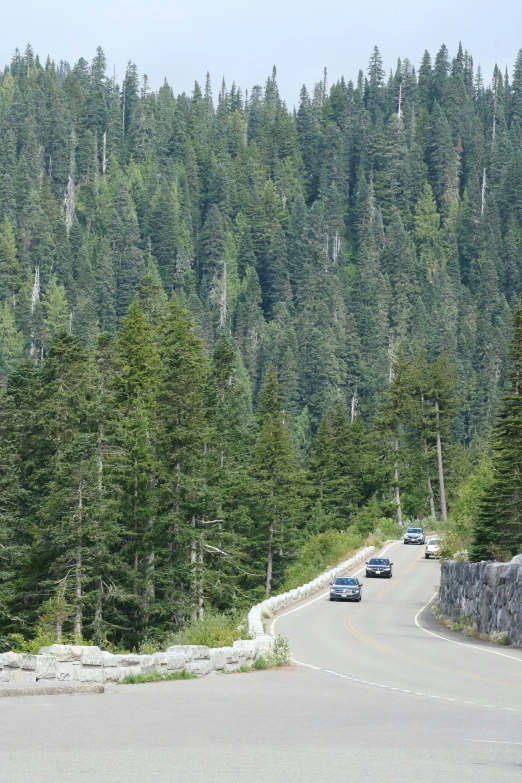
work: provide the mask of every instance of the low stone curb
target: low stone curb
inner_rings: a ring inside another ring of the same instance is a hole
[[[19,687],[8,685],[10,686],[0,688],[0,698],[14,698],[28,696],[46,696],[69,695],[96,694],[101,694],[105,692],[105,686],[97,684],[75,685],[42,685],[32,685]]]
[[[41,648],[37,655],[9,652],[0,655],[0,696],[35,695],[84,692],[103,692],[103,683],[118,683],[128,676],[153,672],[165,674],[184,671],[200,676],[216,672],[233,672],[252,665],[257,658],[273,650],[275,641],[263,628],[263,618],[321,589],[337,576],[365,560],[376,548],[371,546],[360,550],[352,557],[320,575],[310,582],[298,588],[267,599],[253,607],[248,614],[249,639],[236,641],[229,647],[216,648],[194,645],[173,645],[165,651],[149,655],[133,654],[113,654],[102,650],[98,647],[56,644]],[[94,684],[94,690],[86,691],[84,683]]]

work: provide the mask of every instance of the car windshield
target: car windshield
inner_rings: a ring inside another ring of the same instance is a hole
[[[420,528],[408,528],[407,532],[410,533],[422,533],[422,529]]]
[[[373,558],[369,561],[369,565],[389,565],[389,561],[388,559],[378,558]]]
[[[334,584],[337,585],[342,585],[357,586],[358,582],[355,578],[337,578]]]
[[[428,542],[429,545],[439,545],[441,540],[442,539],[434,538],[432,540],[431,538]]]

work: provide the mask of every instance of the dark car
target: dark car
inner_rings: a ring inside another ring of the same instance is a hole
[[[406,531],[404,538],[404,544],[418,544],[423,545],[425,542],[425,538],[423,529],[419,527],[409,527]]]
[[[334,582],[330,583],[330,601],[340,600],[361,601],[362,597],[362,586],[356,577],[337,577]]]
[[[376,577],[391,578],[392,576],[392,563],[386,558],[372,558],[366,564],[366,578]]]

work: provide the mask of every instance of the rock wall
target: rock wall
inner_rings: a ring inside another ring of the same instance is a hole
[[[56,644],[40,649],[38,655],[11,652],[0,654],[0,682],[22,683],[29,684],[39,681],[59,682],[94,683],[121,682],[126,676],[150,672],[167,673],[185,670],[198,675],[205,675],[212,672],[237,671],[243,666],[251,666],[259,656],[273,649],[274,639],[264,631],[263,618],[268,618],[273,613],[321,589],[335,577],[363,561],[374,551],[376,547],[366,547],[351,558],[299,588],[268,599],[253,607],[248,615],[249,640],[236,640],[231,647],[214,648],[192,645],[178,645],[169,647],[166,651],[150,655],[130,654],[112,654],[94,646],[80,646]]]
[[[483,634],[507,634],[511,644],[518,647],[522,647],[522,565],[491,563],[460,563],[449,561],[443,561],[441,569],[440,598],[440,607],[442,612],[448,619],[457,622],[463,618],[471,619],[478,631]]]

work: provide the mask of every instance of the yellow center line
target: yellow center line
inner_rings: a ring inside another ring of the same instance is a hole
[[[441,666],[428,662],[413,658],[391,649],[371,638],[366,636],[353,627],[353,619],[361,612],[364,607],[360,607],[353,615],[349,615],[344,618],[344,628],[361,641],[374,647],[384,653],[398,658],[414,664],[443,671],[505,687],[516,689],[522,689],[522,686],[510,682],[500,681],[474,674]],[[393,588],[419,561],[423,553],[422,549],[419,554],[405,570],[389,585],[384,589],[373,599],[367,603],[374,603]]]

